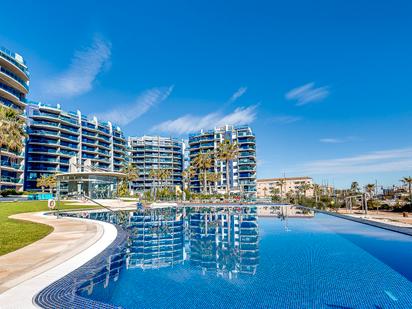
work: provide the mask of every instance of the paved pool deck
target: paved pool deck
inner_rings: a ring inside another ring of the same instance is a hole
[[[44,238],[23,248],[0,257],[0,308],[37,308],[33,303],[33,297],[44,288],[82,265],[104,250],[116,238],[117,230],[113,225],[99,221],[71,218],[61,218],[43,213],[25,213],[11,216],[12,218],[46,224],[52,226],[54,230]]]

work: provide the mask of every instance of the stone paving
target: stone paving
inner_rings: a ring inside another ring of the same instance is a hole
[[[52,226],[54,229],[52,233],[40,240],[16,251],[0,256],[0,294],[54,267],[71,258],[89,247],[100,239],[103,233],[103,228],[99,224],[89,221],[74,220],[69,218],[57,218],[54,216],[45,216],[40,213],[27,213],[10,216],[11,218],[46,224]]]

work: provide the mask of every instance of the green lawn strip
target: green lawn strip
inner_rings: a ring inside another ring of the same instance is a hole
[[[7,218],[14,214],[31,212],[48,211],[47,201],[28,201],[26,202],[4,202],[0,203],[0,256],[10,252],[14,251],[32,243],[44,237],[53,231],[53,228],[47,225],[21,220]],[[60,206],[60,210],[91,209],[100,208],[88,205],[68,205],[68,203],[62,202]]]

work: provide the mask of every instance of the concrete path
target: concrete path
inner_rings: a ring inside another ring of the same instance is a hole
[[[110,224],[98,221],[70,218],[57,218],[53,216],[47,216],[42,213],[28,213],[11,216],[12,218],[47,224],[53,227],[54,231],[43,239],[18,250],[0,257],[0,308],[28,308],[33,307],[32,298],[45,287],[84,264],[102,251],[116,238],[117,232],[115,227]]]

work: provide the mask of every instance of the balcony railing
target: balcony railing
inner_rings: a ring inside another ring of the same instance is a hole
[[[29,89],[28,85],[24,82],[24,80],[19,77],[15,74],[7,69],[1,66],[0,67],[0,71],[7,75],[18,82],[20,84],[28,91]]]

